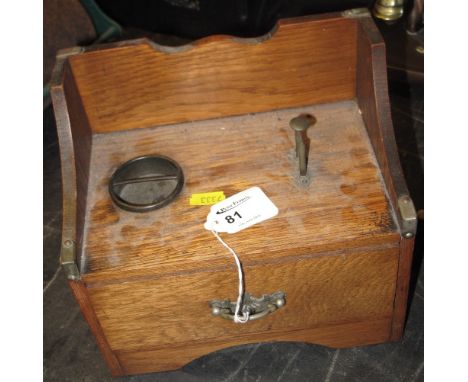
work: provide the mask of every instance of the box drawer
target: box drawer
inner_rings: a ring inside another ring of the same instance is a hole
[[[226,268],[191,274],[180,274],[147,281],[130,282],[89,288],[90,298],[111,347],[115,350],[148,350],[166,345],[185,344],[190,342],[211,341],[266,332],[275,332],[392,317],[398,261],[398,246],[372,252],[364,251],[348,254],[331,254],[307,257],[291,261],[245,266],[246,290],[255,297],[281,290],[286,293],[286,305],[261,319],[240,324],[211,315],[209,301],[228,298],[235,302],[237,295],[237,270],[231,266],[227,255]]]

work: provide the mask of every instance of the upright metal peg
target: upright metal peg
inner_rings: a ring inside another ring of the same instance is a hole
[[[307,175],[307,154],[306,149],[307,147],[306,142],[307,136],[305,131],[317,121],[312,115],[303,114],[290,120],[290,127],[295,131],[296,151],[296,155],[299,159],[299,168],[301,177]]]

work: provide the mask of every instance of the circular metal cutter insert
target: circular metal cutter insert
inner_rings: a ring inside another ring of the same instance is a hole
[[[184,178],[182,170],[178,164],[173,160],[167,157],[161,156],[142,156],[130,160],[119,167],[112,176],[109,183],[109,192],[114,203],[121,208],[128,211],[137,212],[146,212],[160,208],[170,203],[180,192],[183,186]]]

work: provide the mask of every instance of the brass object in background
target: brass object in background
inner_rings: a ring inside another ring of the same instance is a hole
[[[404,0],[377,0],[374,5],[373,11],[373,15],[377,18],[390,22],[397,20],[402,17],[403,13],[403,8]]]

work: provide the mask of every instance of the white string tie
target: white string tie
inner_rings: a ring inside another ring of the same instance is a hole
[[[224,247],[228,249],[228,250],[233,256],[235,260],[237,266],[239,279],[239,286],[238,288],[239,292],[236,305],[234,316],[234,323],[244,323],[248,322],[250,314],[249,310],[243,311],[241,316],[239,313],[241,306],[244,293],[243,280],[243,271],[241,263],[238,256],[232,248],[224,242],[217,232],[213,230],[210,230],[213,234]]]

